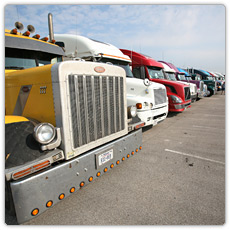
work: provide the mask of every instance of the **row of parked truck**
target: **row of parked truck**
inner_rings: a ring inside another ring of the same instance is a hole
[[[6,207],[11,214],[16,214],[18,223],[22,223],[35,217],[78,190],[139,152],[142,148],[142,126],[155,126],[166,118],[169,112],[183,112],[186,108],[190,107],[192,102],[204,97],[215,94],[217,83],[201,70],[176,68],[173,64],[162,61],[157,61],[146,55],[129,50],[117,48],[110,44],[75,35],[53,33],[52,17],[49,13],[49,37],[40,38],[40,34],[30,35],[36,31],[33,26],[29,25],[24,33],[19,32],[25,28],[21,23],[17,22],[14,29],[5,31],[5,190]]]

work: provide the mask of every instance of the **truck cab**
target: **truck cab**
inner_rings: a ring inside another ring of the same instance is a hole
[[[158,61],[161,62],[164,67],[164,72],[166,76],[167,79],[170,80],[179,82],[189,86],[190,87],[191,101],[194,102],[196,100],[197,96],[197,89],[196,85],[192,83],[188,83],[184,76],[182,78],[182,74],[181,73],[181,78],[179,81],[177,77],[177,72],[172,68],[164,62]]]
[[[180,72],[184,73],[185,77],[188,82],[196,84],[197,88],[197,99],[200,99],[206,96],[204,95],[207,95],[207,88],[202,80],[193,80],[192,78],[187,71],[181,68],[177,67],[177,68]]]
[[[167,93],[169,105],[169,111],[174,112],[181,112],[185,110],[187,108],[191,106],[191,99],[190,90],[189,86],[188,86],[184,84],[165,79],[165,77],[163,71],[163,65],[159,62],[156,61],[152,58],[146,55],[135,52],[130,50],[122,49],[121,50],[122,52],[130,57],[132,61],[132,70],[135,78],[143,79],[143,80],[147,78],[150,81],[160,83],[166,86]]]
[[[168,103],[166,93],[166,89],[164,85],[157,83],[146,81],[139,79],[134,78],[131,70],[129,64],[131,63],[131,59],[126,55],[125,55],[116,47],[110,44],[103,42],[98,41],[81,36],[77,35],[63,34],[55,34],[55,38],[58,44],[63,44],[65,51],[65,60],[74,59],[81,59],[87,61],[91,61],[101,63],[106,63],[110,65],[118,66],[124,69],[126,73],[127,95],[127,105],[136,105],[137,109],[137,114],[140,119],[145,122],[145,126],[153,125],[153,126],[164,120],[167,116],[168,112]]]
[[[216,83],[213,79],[208,72],[202,70],[194,69],[187,69],[187,72],[191,75],[193,80],[198,79],[198,78],[202,80],[207,86],[207,91],[208,89],[207,96],[209,97],[215,94],[216,90]]]
[[[42,38],[37,34],[32,37],[29,29],[23,33],[17,31],[24,28],[21,23],[15,23],[16,28],[5,31],[5,192],[6,209],[16,214],[18,224],[23,223],[39,215],[83,187],[141,151],[142,135],[141,127],[145,124],[136,115],[136,106],[127,106],[126,97],[126,74],[124,69],[109,64],[78,61],[62,61],[65,53],[61,47],[54,44],[53,36]]]

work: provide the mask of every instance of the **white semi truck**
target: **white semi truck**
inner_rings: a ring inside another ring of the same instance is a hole
[[[176,72],[175,70],[170,67],[166,64],[162,62],[160,63],[162,64],[164,68],[164,72],[168,80],[171,80],[179,82],[189,86],[190,87],[190,91],[191,97],[192,102],[194,102],[197,97],[197,88],[196,84],[190,83],[183,81],[178,81],[175,76]]]
[[[145,122],[145,126],[153,125],[153,126],[164,120],[167,116],[168,112],[168,101],[166,93],[166,87],[162,84],[150,82],[146,79],[144,82],[143,80],[134,78],[131,70],[129,65],[131,62],[130,58],[122,53],[118,48],[110,44],[93,40],[83,36],[66,34],[55,34],[54,36],[57,44],[64,47],[65,53],[65,60],[74,60],[72,59],[97,62],[101,62],[113,65],[122,67],[126,72],[127,96],[127,106],[135,104],[137,108],[137,114],[140,119]]]

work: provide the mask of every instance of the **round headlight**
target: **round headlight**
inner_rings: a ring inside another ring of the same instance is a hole
[[[128,109],[128,116],[129,118],[134,117],[137,115],[137,110],[136,106],[129,106]]]
[[[34,131],[34,136],[37,141],[42,144],[47,144],[49,143],[54,139],[55,135],[55,129],[53,125],[48,123],[42,123],[35,126]]]

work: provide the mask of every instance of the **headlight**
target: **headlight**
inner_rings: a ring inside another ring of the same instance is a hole
[[[49,143],[54,139],[55,135],[55,129],[53,125],[48,123],[41,123],[37,125],[36,125],[34,129],[34,136],[37,141],[42,144],[47,144]]]
[[[137,114],[137,108],[134,106],[129,106],[128,109],[128,118],[131,118],[136,116]]]
[[[176,96],[172,95],[170,95],[173,103],[182,103],[182,100]]]
[[[148,107],[148,102],[144,102],[144,107]]]

